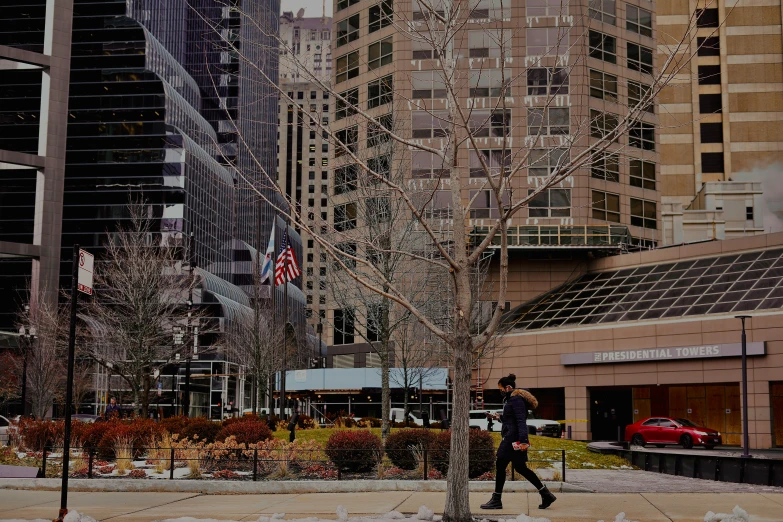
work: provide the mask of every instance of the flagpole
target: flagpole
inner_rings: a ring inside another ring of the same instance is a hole
[[[287,360],[287,343],[288,339],[287,335],[288,317],[288,254],[287,250],[291,247],[291,240],[288,234],[288,219],[286,219],[286,230],[285,234],[286,242],[283,268],[284,282],[284,316],[283,339],[282,367],[281,376],[281,419],[286,419],[285,411],[286,399],[286,382]]]
[[[272,252],[272,270],[270,278],[269,277],[271,292],[272,325],[272,332],[277,332],[276,324],[277,322],[276,295],[276,256],[277,248],[275,243]],[[273,233],[276,238],[277,215],[273,215]],[[274,413],[274,404],[270,404],[270,418]],[[270,385],[270,392],[273,389]]]

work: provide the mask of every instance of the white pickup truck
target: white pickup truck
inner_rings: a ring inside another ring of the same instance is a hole
[[[537,418],[533,412],[529,409],[527,420],[529,435],[536,435],[557,438],[561,437],[561,426],[557,421],[541,419]],[[488,413],[493,414],[493,413],[502,414],[502,410],[472,410],[470,413],[470,428],[496,432],[501,432],[502,422],[498,420],[493,420],[490,430],[489,422],[487,416]]]
[[[390,420],[396,422],[405,422],[404,408],[390,408]],[[413,410],[415,411],[410,411],[408,415],[409,419],[409,423],[421,426],[423,426],[424,422],[417,410]]]

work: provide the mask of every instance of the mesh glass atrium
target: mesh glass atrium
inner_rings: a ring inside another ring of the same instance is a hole
[[[586,274],[512,310],[508,315],[506,323],[511,329],[531,330],[569,325],[582,325],[726,313],[734,313],[783,308],[783,248],[759,252],[728,255]]]

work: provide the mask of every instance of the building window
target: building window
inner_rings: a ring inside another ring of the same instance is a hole
[[[630,4],[626,4],[626,29],[635,33],[648,37],[652,37],[652,12]]]
[[[630,203],[631,225],[651,229],[657,229],[656,203],[652,201],[631,198]]]
[[[392,0],[384,0],[381,2],[369,8],[369,33],[375,32],[392,24],[393,11]]]
[[[357,220],[357,207],[355,203],[347,203],[349,204],[337,205],[334,208],[334,226],[335,230],[342,232],[354,229],[356,228]]]
[[[350,310],[337,309],[333,311],[334,322],[334,345],[350,344],[354,343],[354,321],[353,312]],[[335,355],[334,367],[353,367],[353,365],[341,364],[338,366],[336,359],[340,357],[346,358],[345,354],[344,356]],[[354,358],[354,354],[351,354],[347,357]]]
[[[655,150],[655,132],[653,124],[648,123],[636,120],[638,121],[631,122],[628,135],[629,139],[629,146],[643,149],[653,151]]]
[[[548,189],[534,196],[528,203],[529,217],[570,217],[571,193],[570,189]],[[535,193],[535,189],[528,189],[529,196]]]
[[[415,99],[436,99],[445,98],[447,94],[446,85],[440,73],[436,71],[416,71],[411,74],[412,89],[412,97]]]
[[[378,117],[375,122],[368,122],[367,127],[367,147],[369,148],[377,146],[390,140],[390,136],[389,132],[393,126],[393,121],[392,114],[391,113]]]
[[[488,57],[492,58],[507,57],[511,56],[511,45],[512,31],[499,29],[483,29],[485,30],[468,31],[469,56],[472,58],[481,58]]]
[[[448,169],[446,169],[442,158],[435,154],[426,151],[414,150],[411,154],[411,161],[412,177],[417,178],[440,178],[448,176]]]
[[[438,58],[437,53],[430,42],[442,42],[442,33],[436,31],[428,32],[427,36],[425,37],[416,36],[411,38],[412,52],[412,59],[416,60],[429,59],[434,59]]]
[[[605,113],[592,109],[590,110],[591,130],[591,136],[598,138],[602,138],[607,136],[616,129],[619,123],[618,116],[610,113]],[[618,139],[615,135],[615,141]]]
[[[336,73],[336,83],[340,83],[358,76],[359,74],[359,54],[358,50],[337,58]]]
[[[589,5],[589,16],[594,19],[598,20],[611,25],[615,25],[616,19],[616,0],[590,0]]]
[[[719,37],[697,37],[697,56],[720,56],[720,42]]]
[[[368,110],[386,104],[391,103],[393,99],[393,83],[392,74],[368,83]]]
[[[716,8],[711,8],[709,9],[702,9],[696,11],[697,23],[697,28],[715,28],[719,27],[720,23],[719,18],[719,10]]]
[[[329,147],[328,143],[322,143],[321,152],[324,153],[328,153],[329,149]]]
[[[548,27],[544,28],[526,28],[526,47],[528,56],[562,55],[569,53],[569,36],[567,27]]]
[[[359,88],[355,88],[339,93],[340,98],[337,99],[336,103],[335,120],[338,121],[354,114],[356,114],[356,107],[358,107],[359,101]]]
[[[470,97],[491,97],[510,96],[511,76],[511,71],[502,69],[489,69],[485,70],[470,70]]]
[[[527,70],[527,94],[536,96],[541,95],[564,95],[569,93],[569,77],[567,69],[541,68],[532,68]]]
[[[619,159],[617,154],[611,154],[604,152],[596,152],[591,159],[591,176],[594,178],[601,179],[612,182],[619,182]]]
[[[337,32],[336,48],[359,39],[359,31],[360,17],[358,13],[336,23]]]
[[[448,122],[448,111],[412,111],[412,122],[411,126],[413,138],[420,139],[438,138],[447,136],[449,127]]]
[[[549,135],[568,135],[570,130],[569,112],[569,108],[551,108],[529,108],[527,112],[528,122],[528,136]]]
[[[529,17],[559,16],[568,14],[568,2],[561,0],[526,0],[526,9],[525,14]]]
[[[629,110],[638,107],[641,111],[654,112],[654,105],[650,95],[650,86],[635,82],[629,80],[628,85],[628,102]]]
[[[373,70],[388,64],[392,63],[393,57],[393,48],[392,37],[389,37],[369,45],[368,50],[368,70]]]
[[[427,20],[431,15],[429,10],[431,9],[441,17],[445,17],[445,12],[444,3],[448,0],[429,0],[426,2],[430,9],[429,9],[422,6],[419,0],[413,0],[413,11],[412,15],[413,21],[420,21]]]
[[[619,195],[600,191],[592,190],[592,217],[596,219],[618,223],[620,223],[620,206]]]
[[[336,3],[336,9],[335,7],[336,12],[338,12],[349,7],[359,3],[360,0],[337,0]]]
[[[721,74],[720,65],[698,65],[698,85],[721,85]]]
[[[365,218],[368,224],[375,225],[389,222],[391,218],[391,200],[387,197],[371,197],[365,199]]]
[[[652,49],[629,42],[627,45],[627,68],[649,74],[652,74],[653,70],[653,53]]]
[[[335,156],[338,157],[343,155],[349,150],[355,154],[357,150],[358,136],[358,126],[353,126],[337,131],[335,134],[337,141],[335,149]]]
[[[528,160],[528,177],[547,177],[553,174],[556,167],[564,165],[570,160],[570,154],[568,149],[562,148],[556,148],[552,149],[531,149]]]
[[[722,98],[721,94],[699,94],[699,110],[701,114],[714,114],[722,112]]]
[[[342,264],[349,268],[356,268],[356,262],[355,258],[357,253],[356,243],[341,243],[336,245],[336,249],[345,255],[338,254],[338,258]],[[326,267],[321,267],[322,275],[326,276]],[[337,269],[341,268],[340,264],[334,262],[334,268]]]
[[[491,111],[472,111],[469,116],[469,127],[471,132],[474,137],[502,137],[510,135],[511,123],[511,109],[498,109]],[[448,113],[445,113],[445,118],[448,119]]]
[[[617,101],[617,77],[600,71],[590,69],[590,96],[610,101]]]
[[[508,173],[511,165],[512,157],[511,149],[483,149],[481,150],[470,150],[469,159],[470,157],[470,177],[487,177],[487,172],[482,164],[482,158],[484,163],[489,170],[489,176],[496,177],[500,175],[502,171]]]
[[[510,0],[473,0],[469,6],[471,10],[469,14],[469,20],[473,21],[492,20],[499,20],[510,19],[511,14],[510,9]]]
[[[701,153],[702,173],[724,173],[724,152],[706,153]]]
[[[615,38],[596,31],[591,30],[589,33],[589,51],[590,57],[596,58],[600,60],[615,64],[617,60],[616,40]]]
[[[746,220],[753,221],[754,219],[754,207],[746,207]]]
[[[358,165],[354,164],[352,164],[339,167],[334,169],[334,194],[338,195],[352,191],[357,188],[357,184],[359,169]]]
[[[630,185],[644,189],[655,190],[656,184],[655,164],[649,161],[632,158],[630,161]]]
[[[469,215],[471,219],[485,219],[489,218],[496,219],[500,217],[500,210],[494,192],[489,190],[476,191],[470,191],[471,206]],[[508,207],[510,200],[508,193],[504,193],[505,195],[502,207]],[[448,194],[447,190],[442,192]]]
[[[700,127],[701,143],[723,143],[723,127],[722,123],[700,123]]]

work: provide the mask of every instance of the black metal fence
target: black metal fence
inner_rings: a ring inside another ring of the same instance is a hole
[[[400,450],[395,450],[398,462],[402,460],[408,466],[400,467],[387,457],[383,449],[331,449],[327,452],[322,449],[289,449],[256,447],[244,448],[162,447],[135,447],[120,457],[100,458],[114,452],[115,448],[72,448],[70,476],[87,478],[146,478],[147,472],[141,477],[139,473],[113,474],[115,469],[142,470],[156,469],[153,478],[175,480],[175,469],[189,468],[190,474],[176,478],[191,479],[203,478],[205,474],[217,478],[232,480],[276,480],[288,478],[339,480],[366,479],[374,477],[380,479],[427,480],[444,478],[448,468],[448,450],[411,447],[409,455],[400,455]],[[538,450],[528,449],[528,461],[533,469],[546,465],[559,471],[561,483],[566,481],[566,450]],[[495,450],[476,450],[469,453],[469,464],[473,479],[491,480],[495,469]],[[47,447],[40,455],[40,476],[60,475],[61,470],[53,471],[52,463],[62,463],[61,447]],[[507,471],[512,481],[516,479],[516,473],[511,465]],[[133,462],[144,461],[144,467],[135,468]]]

